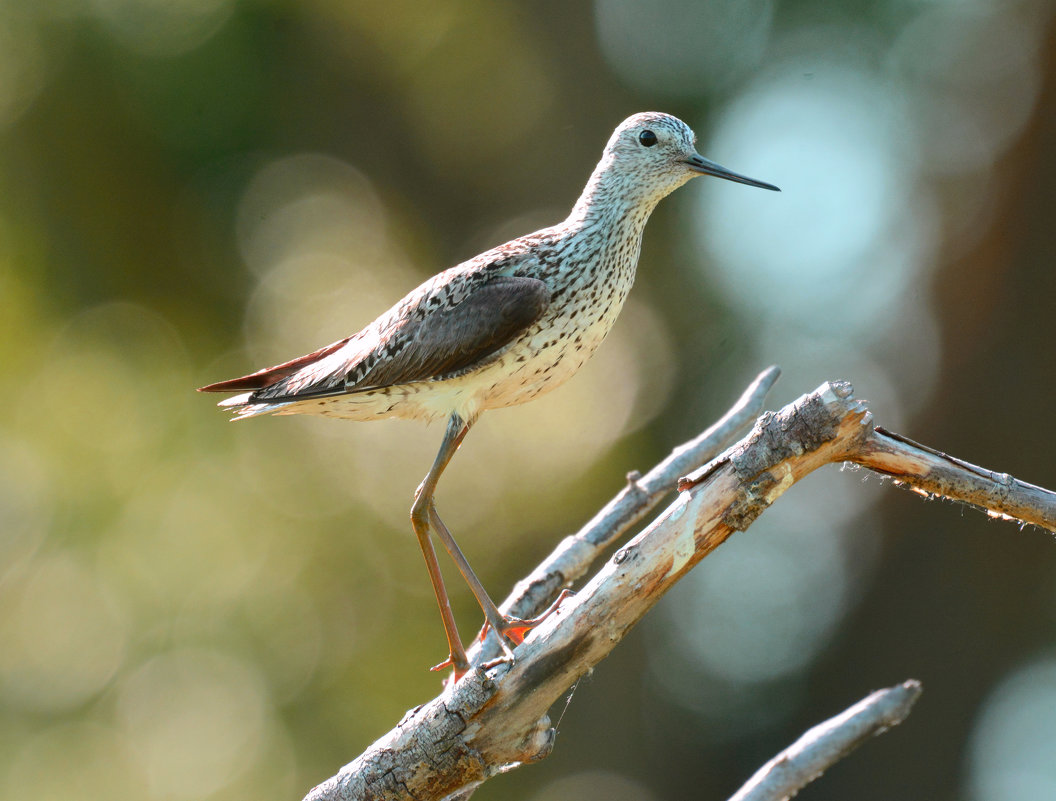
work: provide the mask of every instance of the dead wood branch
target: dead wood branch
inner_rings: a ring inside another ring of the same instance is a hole
[[[899,483],[925,496],[938,496],[962,501],[982,509],[992,516],[1032,524],[1056,533],[1056,507],[1052,492],[1017,479],[1005,473],[996,473],[952,457],[877,426],[859,455],[850,461],[895,478]]]
[[[465,797],[480,783],[519,764],[545,758],[554,743],[547,710],[580,677],[603,659],[666,591],[734,531],[744,530],[795,482],[824,464],[849,461],[879,470],[924,491],[983,506],[989,511],[1053,529],[1056,518],[1056,494],[963,463],[875,428],[865,403],[854,398],[850,384],[832,381],[774,413],[764,414],[745,438],[679,484],[680,494],[650,525],[616,553],[559,612],[547,619],[516,651],[516,662],[481,666],[486,655],[478,648],[473,656],[477,667],[436,699],[411,711],[399,725],[336,775],[310,792],[305,801],[350,801],[356,799],[443,799],[456,795]],[[587,549],[570,563],[587,565],[610,538],[601,537],[585,546],[573,542],[568,550]],[[576,571],[559,569],[560,581],[547,581],[544,606]],[[644,501],[627,499],[629,511],[613,517],[638,520]],[[636,479],[620,496],[641,494],[633,487],[646,479]],[[611,531],[624,529],[628,523],[600,526]],[[539,568],[534,575],[549,576],[553,570]],[[522,595],[533,594],[531,581]]]
[[[902,684],[874,692],[838,715],[810,729],[794,743],[763,766],[729,801],[784,801],[793,797],[805,786],[870,738],[883,732],[903,721],[922,692],[921,684],[915,680],[908,680]]]
[[[672,491],[686,474],[710,462],[747,431],[763,409],[766,397],[780,376],[780,368],[771,365],[756,377],[729,410],[716,422],[695,438],[677,447],[663,460],[644,475],[635,471],[627,475],[627,484],[580,530],[564,539],[530,574],[516,584],[499,608],[506,614],[524,618],[535,617],[549,607],[560,591],[587,574],[590,567],[611,545],[622,538]],[[475,664],[498,656],[502,652],[493,632],[482,642],[478,640],[469,649],[470,661]]]

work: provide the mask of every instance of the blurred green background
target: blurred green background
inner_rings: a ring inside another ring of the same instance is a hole
[[[289,358],[355,331],[429,274],[566,215],[615,125],[636,110],[669,110],[695,126],[704,155],[784,189],[777,195],[719,181],[697,180],[660,205],[645,237],[637,287],[612,337],[574,382],[530,406],[485,415],[440,485],[440,508],[496,597],[621,487],[626,471],[647,468],[710,423],[768,363],[784,367],[771,409],[832,378],[851,380],[883,425],[976,463],[1056,488],[1052,411],[1056,379],[1056,29],[1050,0],[722,0],[370,3],[333,0],[0,0],[0,691],[0,797],[46,799],[296,800],[440,689],[427,667],[445,656],[443,634],[406,511],[440,441],[439,427],[274,418],[231,425],[195,387]],[[835,467],[798,485],[754,526],[704,562],[574,693],[549,760],[488,782],[477,799],[722,799],[799,732],[877,687],[919,677],[926,694],[907,723],[844,762],[800,796],[807,799],[1056,799],[1056,540]],[[480,621],[468,591],[452,579],[457,615],[468,638]]]

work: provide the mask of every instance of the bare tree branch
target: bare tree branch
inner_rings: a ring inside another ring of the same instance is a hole
[[[899,685],[874,692],[838,715],[810,729],[794,743],[763,766],[729,801],[784,801],[793,797],[804,787],[871,737],[881,733],[902,722],[908,715],[923,689],[917,680],[909,680]]]
[[[742,441],[680,483],[681,494],[645,529],[620,550],[569,600],[517,647],[515,663],[481,664],[431,702],[410,712],[396,728],[306,797],[312,801],[348,801],[352,799],[444,799],[457,794],[464,798],[482,781],[519,764],[545,758],[554,743],[547,711],[569,686],[604,658],[665,592],[733,532],[745,529],[792,484],[826,463],[852,461],[897,476],[905,483],[925,482],[927,492],[942,491],[945,496],[984,505],[990,510],[1041,524],[1051,519],[1056,494],[952,460],[874,428],[867,405],[854,398],[849,384],[833,381],[773,413],[765,413]]]
[[[923,495],[934,495],[964,501],[987,511],[991,516],[1020,521],[1056,532],[1056,497],[1052,492],[1019,480],[1005,473],[996,473],[960,460],[877,426],[860,454],[854,461],[875,471],[895,477],[898,482]]]
[[[628,474],[626,486],[577,532],[567,537],[526,577],[517,583],[499,608],[506,614],[524,618],[535,617],[548,607],[561,591],[586,574],[592,564],[611,545],[624,536],[669,493],[675,490],[679,480],[688,473],[708,463],[721,453],[748,429],[761,412],[767,395],[780,376],[780,368],[771,365],[755,378],[725,415],[695,438],[677,447],[664,459],[643,476],[636,471]],[[502,652],[493,632],[485,640],[474,642],[467,654],[474,665],[497,656]]]

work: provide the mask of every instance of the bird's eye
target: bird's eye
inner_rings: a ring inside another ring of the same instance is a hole
[[[646,147],[653,147],[658,141],[656,134],[650,130],[643,130],[638,137],[639,143]]]

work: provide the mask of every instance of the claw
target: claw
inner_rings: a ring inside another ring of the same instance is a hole
[[[453,668],[455,667],[454,661],[450,656],[442,662],[432,666],[428,669],[432,672],[438,672],[446,669],[450,667]]]
[[[452,669],[453,680],[456,682],[469,672],[469,665],[462,660],[456,660],[453,655],[450,655],[442,662],[430,667],[430,671],[435,672],[443,671],[448,668]]]

